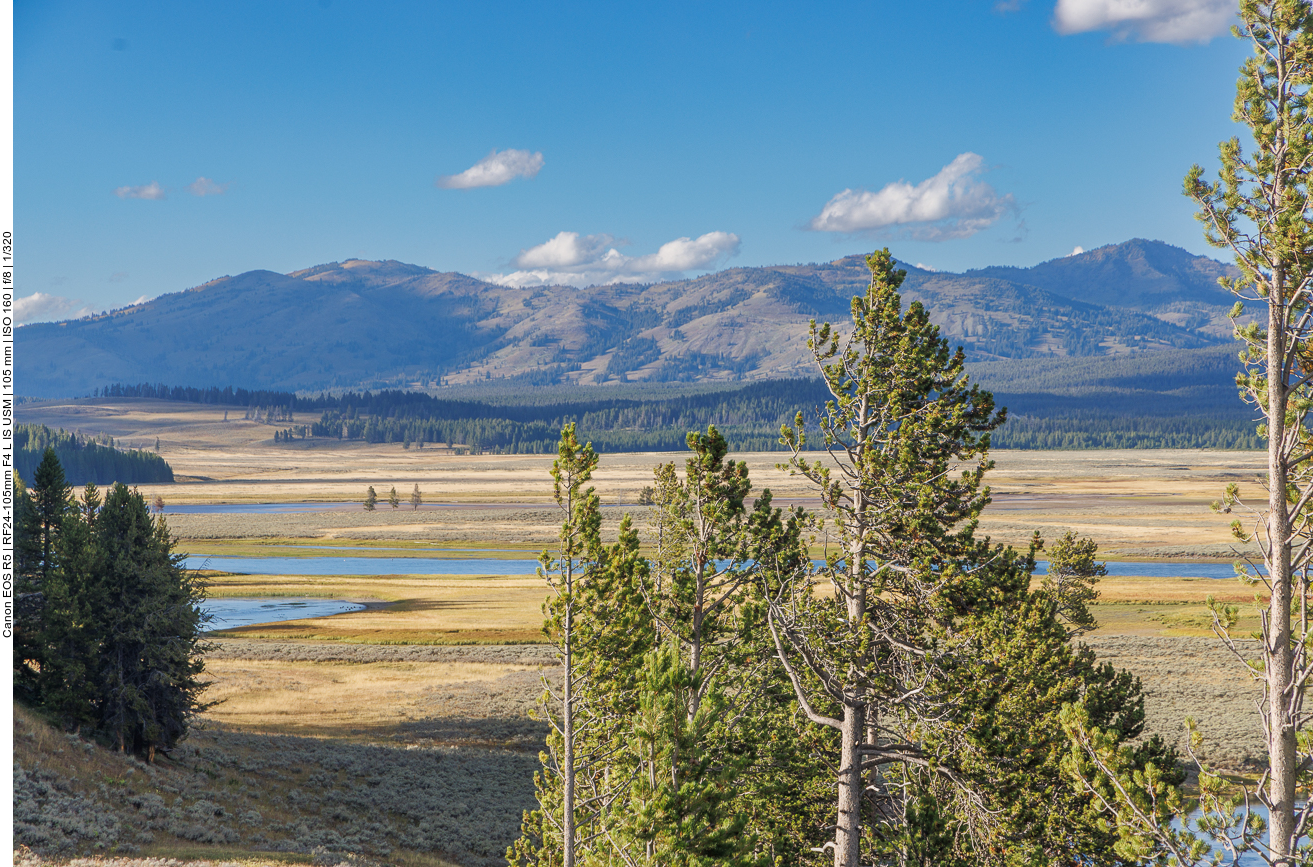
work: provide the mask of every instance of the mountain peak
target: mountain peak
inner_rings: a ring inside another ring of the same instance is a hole
[[[1190,308],[1230,305],[1235,300],[1218,285],[1218,278],[1235,276],[1238,272],[1234,267],[1204,256],[1196,256],[1183,249],[1160,241],[1137,238],[1128,241],[1045,261],[1031,268],[993,267],[968,271],[965,275],[994,278],[1027,283],[1069,298],[1106,306],[1151,312],[1172,305]],[[1229,326],[1213,323],[1229,335]]]
[[[394,260],[376,260],[350,259],[340,262],[329,263],[294,272],[286,276],[299,279],[329,283],[362,282],[368,285],[387,285],[415,278],[435,275],[439,273],[423,266],[413,265]]]
[[[347,259],[283,274],[259,270],[208,282],[197,291],[164,294],[124,315],[22,326],[16,334],[24,360],[19,387],[24,395],[69,396],[115,382],[159,381],[162,370],[177,385],[296,389],[429,386],[522,377],[528,382],[699,381],[810,375],[814,368],[805,342],[808,318],[843,323],[853,298],[870,283],[864,254],[820,264],[734,268],[692,279],[645,285],[510,287],[393,260]],[[1122,355],[1213,344],[1231,335],[1226,314],[1234,300],[1215,285],[1228,266],[1156,241],[1136,239],[1028,268],[989,268],[959,274],[926,271],[905,263],[904,300],[923,302],[944,336],[964,346],[975,360],[1063,355]]]

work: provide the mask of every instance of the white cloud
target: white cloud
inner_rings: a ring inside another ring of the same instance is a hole
[[[201,176],[185,188],[193,195],[200,197],[211,195],[220,195],[227,191],[229,184],[219,184],[211,179]]]
[[[616,242],[614,237],[607,234],[583,236],[575,232],[562,231],[553,238],[543,244],[521,251],[514,261],[515,266],[523,269],[544,268],[561,269],[581,265],[595,260]]]
[[[927,272],[935,273],[939,270],[935,268],[919,262],[914,265],[914,267]]]
[[[877,192],[847,189],[834,196],[808,225],[811,230],[848,233],[871,232],[896,226],[911,226],[909,233],[915,240],[936,241],[968,237],[990,226],[1007,213],[1018,209],[1012,194],[1000,196],[994,188],[977,177],[984,169],[984,159],[978,155],[968,152],[960,155],[931,178],[914,185],[902,180],[888,184]]]
[[[149,184],[140,186],[123,186],[115,189],[115,195],[122,199],[164,200],[165,196],[165,191],[155,180]]]
[[[435,183],[439,188],[454,189],[465,189],[503,185],[519,177],[534,178],[544,165],[542,152],[530,152],[526,150],[509,149],[499,152],[495,150],[468,169],[458,174],[440,176]]]
[[[1068,256],[1076,256],[1084,253],[1085,251],[1082,246],[1077,245]]]
[[[513,262],[520,270],[507,274],[477,274],[481,279],[508,286],[563,285],[583,286],[619,282],[653,282],[682,276],[686,271],[706,270],[738,252],[740,240],[736,234],[716,231],[695,238],[683,237],[663,244],[656,253],[634,256],[624,255],[611,245],[618,243],[613,236],[606,234],[583,236],[574,232],[562,232],[543,244],[521,251]]]
[[[717,231],[705,234],[695,239],[684,237],[662,244],[657,253],[634,258],[627,263],[630,270],[637,272],[668,273],[704,269],[723,257],[735,255],[739,250],[740,240],[736,234]]]
[[[37,292],[32,295],[15,299],[14,304],[15,322],[20,325],[35,322],[62,320],[81,317],[98,312],[81,301]]]
[[[1100,30],[1111,31],[1115,39],[1147,42],[1186,43],[1206,43],[1215,37],[1226,33],[1236,18],[1236,0],[1058,0],[1053,15],[1053,26],[1059,33],[1070,34]]]

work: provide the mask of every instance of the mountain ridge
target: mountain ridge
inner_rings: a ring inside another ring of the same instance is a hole
[[[115,311],[71,321],[25,325],[15,332],[20,354],[19,393],[30,396],[68,396],[115,382],[151,381],[264,388],[421,387],[505,379],[535,382],[716,381],[811,375],[805,327],[809,318],[845,322],[851,296],[864,290],[870,278],[862,255],[852,255],[826,263],[731,268],[694,278],[650,284],[509,287],[393,260],[344,260],[281,274],[263,269],[230,276]],[[953,274],[910,267],[902,290],[905,302],[921,301],[949,340],[963,344],[975,362],[1020,358],[1121,356],[1218,345],[1229,337],[1231,296],[1215,284],[1235,269],[1160,242],[1137,239],[1022,269],[994,267]]]

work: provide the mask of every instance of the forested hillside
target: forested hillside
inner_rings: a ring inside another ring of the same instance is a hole
[[[852,255],[828,263],[729,269],[694,279],[647,285],[509,287],[393,261],[332,263],[284,275],[261,270],[228,277],[113,312],[68,322],[31,324],[16,331],[21,363],[17,388],[25,396],[66,397],[118,382],[148,382],[167,370],[171,380],[205,387],[241,382],[250,388],[291,390],[408,388],[480,383],[613,385],[628,382],[728,382],[813,375],[805,341],[808,318],[843,322],[853,295],[863,292],[870,277],[863,255]],[[970,360],[1136,356],[1226,343],[1230,300],[1214,283],[1229,267],[1158,242],[1136,240],[1027,268],[994,268],[951,275],[910,267],[902,291],[905,302],[922,301],[946,337],[967,349]]]

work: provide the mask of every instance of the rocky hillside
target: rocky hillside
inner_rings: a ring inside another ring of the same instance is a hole
[[[864,290],[869,277],[862,255],[820,264],[730,269],[694,279],[651,285],[514,288],[392,261],[331,263],[285,275],[261,270],[225,278],[117,311],[74,321],[27,325],[17,331],[20,395],[77,396],[107,383],[140,381],[294,389],[433,385],[520,378],[525,382],[706,381],[797,376],[810,372],[805,344],[807,319],[845,320],[852,295]],[[903,296],[926,304],[946,335],[966,346],[973,359],[1112,356],[1211,346],[1228,339],[1230,297],[1215,285],[1228,266],[1158,242],[1135,240],[1028,268],[991,268],[954,275],[909,268]]]

